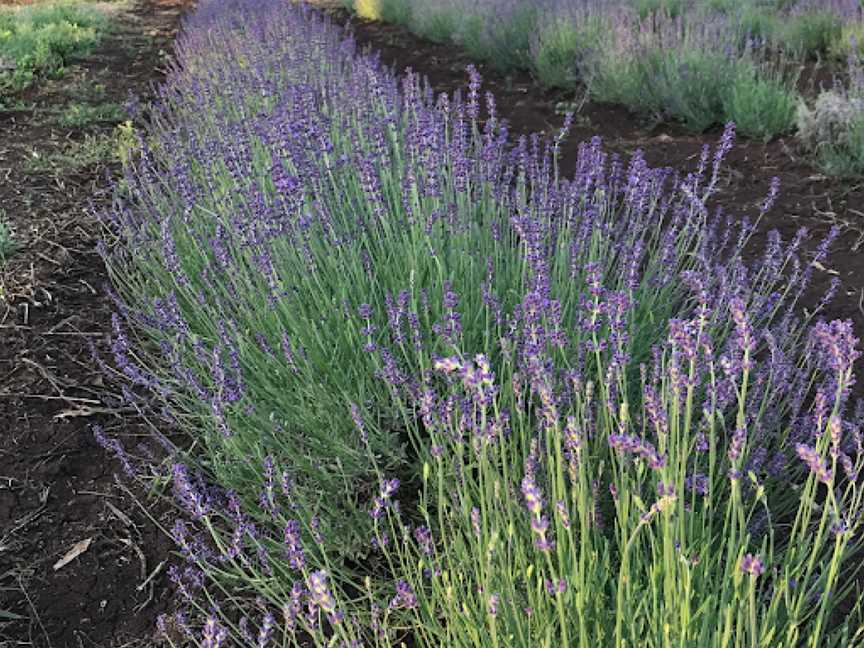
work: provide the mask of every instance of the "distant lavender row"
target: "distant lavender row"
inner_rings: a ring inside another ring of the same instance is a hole
[[[859,56],[864,45],[864,6],[857,0],[833,0],[826,2],[803,0],[484,0],[363,0],[354,4],[362,14],[400,23],[436,41],[453,41],[465,47],[469,53],[505,71],[528,69],[546,86],[572,88],[582,84],[596,100],[620,103],[650,115],[680,121],[698,132],[714,124],[735,121],[740,132],[750,137],[767,139],[795,129],[797,105],[803,101],[795,88],[801,61],[818,57],[844,63],[850,55]]]
[[[837,231],[809,252],[806,230],[786,242],[774,231],[758,264],[746,264],[741,251],[780,191],[776,183],[756,214],[726,219],[711,206],[734,127],[686,173],[649,168],[639,152],[626,162],[606,153],[597,139],[581,145],[573,178],[560,177],[556,156],[568,123],[556,139],[512,138],[472,68],[464,97],[435,96],[412,74],[400,80],[314,12],[276,0],[204,0],[186,26],[171,74],[152,106],[106,222],[105,258],[115,290],[114,374],[127,382],[126,403],[179,428],[194,444],[184,453],[156,434],[171,454],[170,471],[157,464],[142,474],[169,477],[182,513],[171,530],[184,565],[169,571],[183,608],[159,624],[165,638],[177,630],[203,645],[394,646],[409,635],[418,647],[750,645],[862,646],[861,603],[851,600],[861,547],[864,407],[850,404],[858,342],[849,322],[817,320],[838,285],[802,321],[796,307]],[[123,448],[100,433],[99,441],[125,457]]]

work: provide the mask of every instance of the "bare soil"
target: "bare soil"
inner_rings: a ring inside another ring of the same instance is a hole
[[[136,447],[135,437],[147,435],[140,420],[111,402],[90,352],[91,343],[101,350],[110,327],[111,306],[103,289],[107,273],[94,248],[100,228],[90,215],[90,207],[108,199],[107,189],[118,166],[109,159],[55,165],[35,172],[32,163],[94,137],[110,137],[117,124],[97,123],[81,128],[64,128],[56,123],[56,115],[72,102],[98,93],[100,100],[123,104],[131,93],[147,96],[153,83],[159,82],[182,12],[190,2],[182,0],[139,0],[112,9],[116,27],[93,54],[74,63],[62,79],[40,83],[19,97],[20,110],[0,113],[0,204],[13,228],[19,249],[0,271],[0,646],[99,647],[151,643],[155,616],[171,604],[165,576],[172,543],[137,503],[146,496],[115,481],[121,467],[94,441],[90,426],[96,422]],[[62,566],[54,568],[76,546],[85,551]]]

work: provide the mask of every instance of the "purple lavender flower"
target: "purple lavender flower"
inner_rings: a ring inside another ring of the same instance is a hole
[[[754,579],[764,573],[765,569],[765,566],[763,562],[759,557],[747,552],[741,560],[739,568],[742,573],[748,574]]]
[[[336,602],[331,592],[327,583],[328,579],[327,573],[323,570],[318,570],[309,575],[307,584],[309,592],[310,601],[328,615],[333,615],[336,611]]]
[[[644,459],[652,470],[661,470],[666,464],[666,457],[660,454],[653,445],[649,442],[634,436],[619,434],[611,434],[608,438],[607,442],[610,447],[623,454],[634,454]]]
[[[200,519],[209,513],[209,507],[205,496],[189,477],[187,467],[183,464],[175,463],[172,470],[175,496],[178,500],[195,519]]]
[[[429,528],[425,526],[419,526],[414,529],[414,537],[423,554],[427,556],[431,556],[433,552],[433,541],[431,532]]]
[[[137,473],[133,466],[130,458],[121,442],[115,438],[107,438],[104,434],[103,428],[99,425],[93,425],[91,428],[95,439],[102,448],[112,453],[120,462],[125,474],[130,477],[136,477]]]
[[[499,594],[493,594],[490,595],[488,603],[488,614],[493,617],[496,617],[498,613],[498,606],[500,598]]]
[[[834,320],[829,323],[819,322],[813,328],[812,337],[820,345],[828,367],[836,372],[840,376],[844,376],[851,371],[852,365],[860,356],[860,352],[857,347],[860,340],[853,335],[853,323],[849,320]]]
[[[396,478],[382,481],[380,493],[374,500],[372,509],[370,514],[376,521],[381,518],[386,508],[390,507],[392,495],[399,489],[400,481]]]
[[[361,441],[364,445],[368,445],[368,434],[359,407],[353,401],[350,405],[350,410],[351,416],[356,428],[359,432]]]
[[[548,579],[545,580],[545,587],[549,595],[552,596],[560,595],[566,593],[567,589],[567,582],[565,578],[560,578],[556,581]]]
[[[216,619],[209,616],[204,626],[201,643],[201,648],[221,648],[227,637],[227,630],[220,625]]]
[[[825,484],[830,486],[833,481],[834,477],[833,471],[828,467],[827,463],[819,454],[815,448],[799,443],[794,446],[799,457],[808,467],[811,473],[815,475],[818,480]]]
[[[293,634],[297,624],[297,619],[302,609],[302,600],[305,593],[305,588],[301,582],[294,582],[289,596],[289,600],[283,604],[283,618],[286,629]]]
[[[396,589],[396,594],[388,606],[392,609],[416,609],[418,602],[415,593],[407,581],[401,579],[397,582]]]
[[[275,624],[275,619],[272,613],[268,611],[262,619],[257,640],[257,648],[265,648],[269,643],[272,637]]]
[[[543,501],[542,496],[534,480],[533,476],[526,475],[523,479],[522,484],[522,491],[526,506],[529,512],[534,516],[538,516],[542,513],[543,505]]]
[[[305,556],[301,536],[301,530],[299,522],[295,520],[289,520],[286,525],[284,531],[284,543],[286,551],[286,556],[291,567],[296,570],[302,570],[305,564]]]

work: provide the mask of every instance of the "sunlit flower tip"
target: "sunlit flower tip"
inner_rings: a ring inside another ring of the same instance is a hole
[[[481,536],[480,517],[480,512],[477,507],[473,507],[470,515],[471,523],[475,536],[479,538]]]
[[[832,483],[834,476],[833,472],[828,466],[825,460],[823,460],[817,450],[804,444],[799,443],[795,446],[796,452],[801,460],[805,463],[818,480],[828,485]]]
[[[531,523],[531,527],[534,532],[541,535],[546,533],[548,529],[549,525],[549,521],[547,517],[541,515],[532,518]]]
[[[202,636],[201,648],[220,648],[224,643],[227,636],[227,631],[222,627],[215,618],[209,617],[205,623]]]
[[[327,575],[325,571],[320,570],[310,574],[308,581],[309,594],[312,601],[323,611],[328,614],[334,614],[336,607],[336,603],[331,593],[327,584]]]
[[[541,515],[543,504],[542,495],[531,477],[527,476],[522,480],[522,491],[526,506],[529,512],[536,516]]]
[[[839,446],[842,435],[842,422],[839,416],[835,415],[832,415],[829,420],[828,426],[832,445],[835,449]]]
[[[497,616],[498,612],[499,594],[493,594],[489,597],[488,608],[488,614],[494,617]]]
[[[435,370],[450,373],[460,370],[462,368],[462,364],[457,356],[452,356],[438,359],[434,363]]]
[[[765,569],[764,562],[757,556],[749,553],[744,555],[741,560],[740,567],[740,572],[751,575],[754,579],[764,573]]]
[[[559,520],[564,528],[569,529],[570,527],[570,521],[569,512],[567,508],[566,504],[563,500],[559,500],[556,504],[556,509],[558,513]]]

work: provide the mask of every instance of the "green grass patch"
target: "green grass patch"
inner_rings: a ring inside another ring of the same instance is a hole
[[[0,209],[0,264],[6,261],[10,255],[14,252],[16,245],[11,229],[7,223],[6,218],[6,214],[4,210]]]
[[[78,171],[91,167],[116,161],[120,159],[117,136],[113,135],[88,135],[83,141],[71,143],[59,151],[43,154],[34,151],[33,155],[26,165],[27,172],[32,173],[66,173]]]
[[[95,104],[72,103],[56,116],[56,123],[65,128],[83,128],[94,124],[105,123],[116,123],[123,120],[125,113],[121,106],[112,102],[106,102]]]
[[[87,4],[58,3],[49,5],[18,8],[0,8],[0,91],[19,91],[31,85],[41,77],[53,77],[60,76],[72,58],[88,54],[99,42],[109,27],[109,20],[104,14]]]

